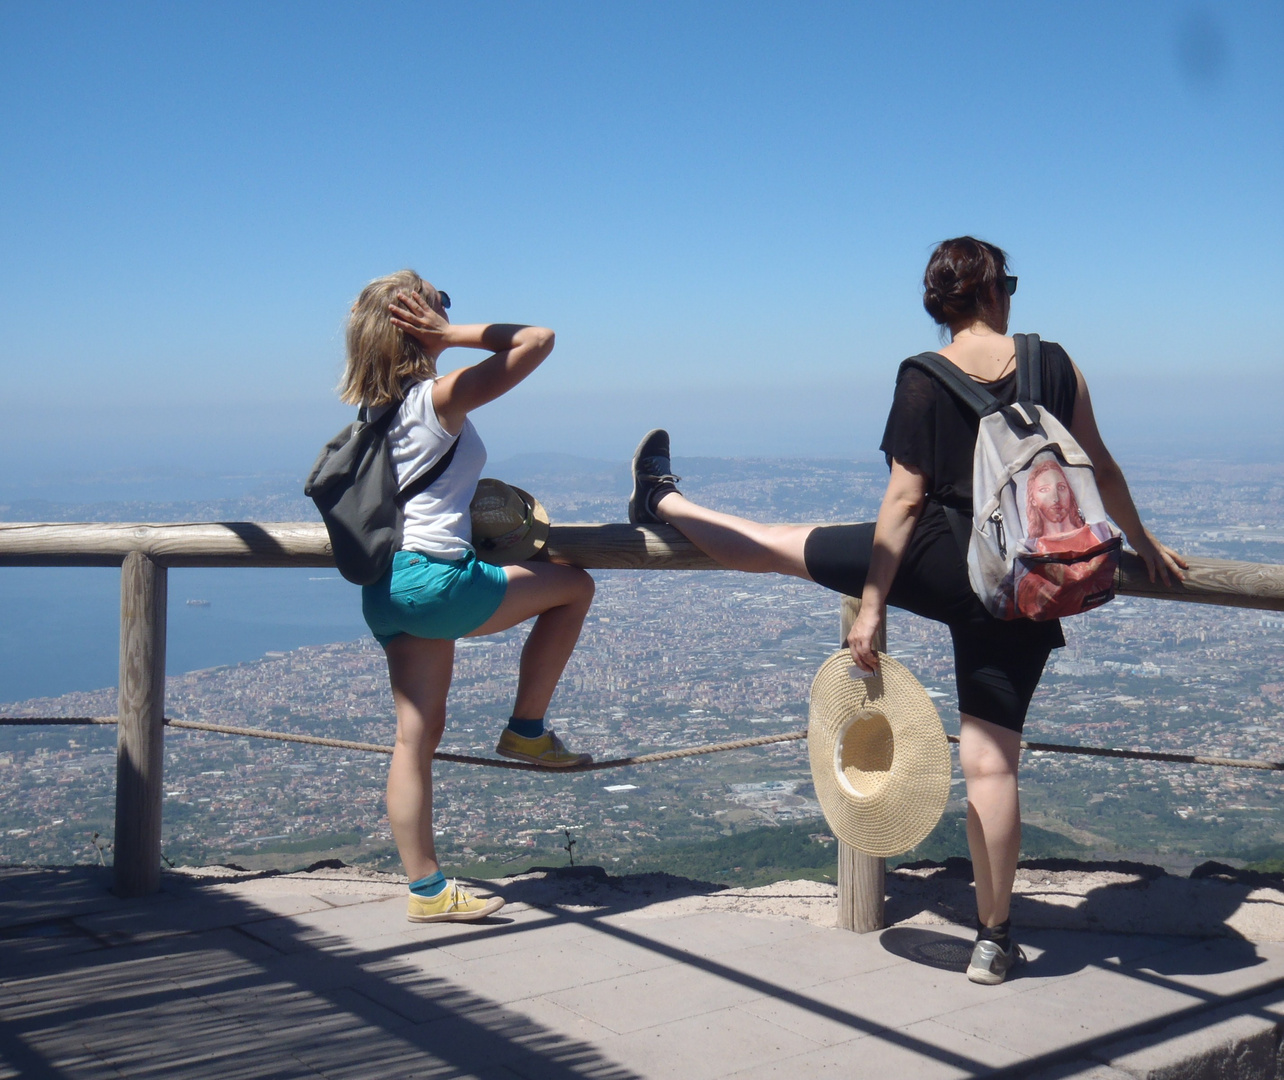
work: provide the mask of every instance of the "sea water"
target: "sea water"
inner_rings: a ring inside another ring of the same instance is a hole
[[[270,651],[283,651],[311,644],[353,640],[368,633],[360,612],[360,589],[328,569],[194,568],[169,570],[166,669],[170,674],[257,659]],[[72,567],[68,568],[0,568],[0,702],[13,702],[117,685],[119,660],[120,569]]]

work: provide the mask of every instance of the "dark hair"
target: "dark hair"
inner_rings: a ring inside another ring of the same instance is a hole
[[[924,307],[935,322],[944,326],[954,326],[979,319],[999,330],[1003,278],[1007,272],[1007,255],[1001,248],[987,242],[967,236],[942,241],[933,251],[924,274]]]

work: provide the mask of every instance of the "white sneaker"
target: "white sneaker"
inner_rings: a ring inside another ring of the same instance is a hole
[[[1013,942],[1005,952],[997,942],[987,940],[978,940],[975,944],[966,974],[969,980],[979,984],[996,985],[1004,981],[1010,969],[1019,961],[1025,958],[1019,947]]]

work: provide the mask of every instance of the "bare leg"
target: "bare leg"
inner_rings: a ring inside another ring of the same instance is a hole
[[[657,516],[675,527],[702,551],[730,570],[759,573],[774,572],[811,580],[805,565],[804,546],[813,526],[768,525],[711,510],[692,502],[678,492],[669,492],[656,500],[654,507]]]
[[[439,869],[435,850],[433,820],[432,758],[444,732],[446,699],[452,675],[454,642],[450,640],[429,640],[401,634],[385,646],[397,718],[397,736],[387,783],[387,810],[393,836],[410,882],[435,873]]]
[[[1017,776],[1021,737],[1018,733],[967,714],[961,714],[960,761],[966,782],[968,802],[967,832],[974,873],[978,918],[983,926],[995,926],[1008,919],[1011,896],[1020,849],[1021,829]]]
[[[432,757],[444,733],[447,697],[452,675],[455,648],[452,640],[423,639],[402,633],[385,647],[398,722],[396,742],[387,783],[387,810],[393,834],[409,880],[414,881],[437,872],[433,822]],[[523,651],[514,716],[537,718],[544,716],[556,684],[573,649],[594,594],[594,581],[584,570],[550,563],[536,563],[504,568],[510,580],[505,597],[496,613],[470,636],[494,633],[538,616]]]
[[[491,618],[469,636],[480,636],[505,630],[534,616],[536,620],[522,651],[513,716],[538,720],[544,716],[565,666],[576,644],[595,592],[592,576],[580,569],[555,563],[526,563],[504,568],[509,580],[504,600]]]

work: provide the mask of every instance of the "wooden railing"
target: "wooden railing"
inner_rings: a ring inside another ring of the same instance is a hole
[[[333,567],[325,528],[319,523],[223,522],[166,524],[74,523],[0,523],[0,566],[118,566],[122,567],[115,860],[115,890],[121,896],[144,896],[159,890],[162,798],[167,576],[168,567]],[[590,569],[707,570],[719,567],[670,526],[645,527],[622,524],[571,524],[552,527],[546,551],[550,559]],[[1120,594],[1218,605],[1284,610],[1284,566],[1192,558],[1184,584],[1150,583],[1140,558],[1125,552],[1118,580]],[[883,860],[865,856],[842,845],[839,855],[839,925],[862,931],[879,928],[883,920]],[[852,598],[843,598],[840,613],[843,638],[856,610]]]

